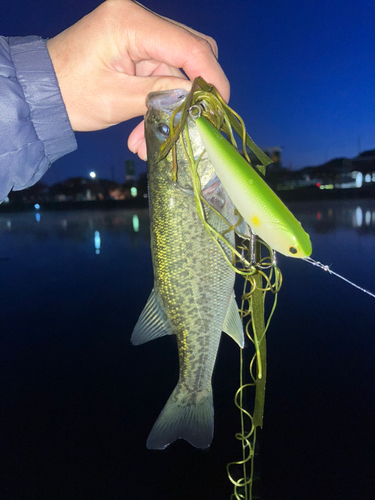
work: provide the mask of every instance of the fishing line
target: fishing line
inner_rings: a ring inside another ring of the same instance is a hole
[[[334,275],[339,278],[356,288],[365,293],[375,298],[375,294],[366,289],[363,288],[349,280],[341,275],[330,269],[330,266],[322,264],[321,262],[315,260],[310,257],[307,257],[303,259],[303,260],[329,273],[330,274]]]

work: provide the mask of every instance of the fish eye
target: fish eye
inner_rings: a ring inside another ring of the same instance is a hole
[[[157,127],[157,131],[162,137],[166,138],[169,136],[170,132],[170,130],[168,124],[164,123],[159,123]]]
[[[291,246],[288,250],[290,254],[295,255],[299,252],[298,251],[295,247]]]

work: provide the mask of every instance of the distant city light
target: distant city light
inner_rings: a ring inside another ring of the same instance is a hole
[[[363,213],[362,208],[358,206],[356,209],[355,214],[355,223],[354,227],[361,227],[363,222]]]
[[[368,209],[368,211],[366,211],[365,216],[365,222],[366,226],[370,226],[371,224],[371,213]]]
[[[41,209],[40,208],[40,205],[38,204],[34,204],[34,208],[37,210]]]
[[[358,188],[362,187],[363,181],[363,174],[361,172],[357,172],[355,180],[356,187]]]
[[[139,219],[137,215],[135,214],[134,213],[132,221],[133,225],[133,228],[134,232],[139,232]]]
[[[94,239],[95,251],[95,252],[97,255],[100,254],[101,242],[100,233],[99,231],[95,231]]]
[[[89,173],[89,176],[94,179],[95,177],[96,179],[96,172],[92,171]]]

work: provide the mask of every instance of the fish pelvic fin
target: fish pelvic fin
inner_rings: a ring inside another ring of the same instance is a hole
[[[207,391],[201,391],[201,393],[193,398],[187,392],[182,390],[181,386],[177,385],[155,423],[148,437],[147,444],[147,449],[164,449],[173,442],[179,439],[184,439],[197,448],[205,449],[209,447],[213,439],[214,421],[214,412],[212,392],[211,386]]]
[[[156,286],[155,285],[144,308],[135,326],[131,338],[132,345],[139,345],[163,336],[173,334],[172,328],[167,316]]]
[[[230,336],[239,346],[239,347],[244,348],[244,334],[242,321],[240,317],[237,304],[235,298],[234,292],[233,291],[229,304],[222,328],[224,332]]]

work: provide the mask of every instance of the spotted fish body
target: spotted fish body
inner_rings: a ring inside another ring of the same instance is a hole
[[[177,158],[177,183],[172,182],[172,153],[158,163],[159,149],[168,136],[168,122],[171,114],[183,101],[187,92],[179,90],[153,93],[148,96],[148,111],[145,118],[145,134],[147,143],[151,245],[154,275],[154,288],[133,332],[132,342],[137,345],[164,335],[174,334],[177,339],[179,362],[179,379],[177,385],[153,427],[147,442],[147,448],[162,449],[181,437],[200,449],[210,446],[213,436],[213,404],[211,380],[222,331],[228,333],[242,348],[244,343],[242,326],[233,292],[235,274],[225,261],[222,253],[205,229],[197,213],[189,165],[181,146],[181,138],[176,142]],[[204,154],[198,168],[203,196],[215,207],[231,225],[235,222],[233,205],[217,178],[209,158]],[[196,125],[188,119],[189,134],[195,158],[204,150]],[[207,221],[218,231],[223,231],[229,227],[208,208],[206,212]],[[225,237],[234,245],[233,231]]]

